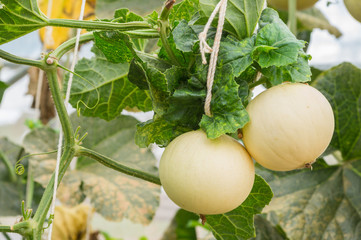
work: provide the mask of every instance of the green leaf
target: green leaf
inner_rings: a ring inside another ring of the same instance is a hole
[[[5,83],[1,81],[0,82],[0,104],[1,102],[5,91],[8,87],[9,86]]]
[[[180,88],[175,91],[169,100],[169,107],[166,113],[163,117],[167,120],[172,121],[179,121],[178,125],[186,126],[192,129],[198,129],[199,127],[198,125],[202,117],[204,110],[204,100],[206,96],[206,90],[196,90],[185,88]]]
[[[250,37],[253,33],[255,29],[261,14],[264,4],[265,0],[229,0],[228,2],[224,30],[230,33],[236,37],[241,40],[245,38]],[[199,0],[200,8],[207,17],[209,17],[215,8],[219,1],[217,0]],[[214,21],[215,23],[218,21]]]
[[[274,66],[278,67],[288,65],[296,62],[298,57],[299,51],[305,46],[305,42],[296,39],[296,37],[292,34],[287,26],[283,22],[279,17],[277,12],[274,9],[266,8],[262,13],[259,24],[260,24],[260,28],[257,35],[254,49],[252,53],[253,58],[262,68],[266,68],[274,65]]]
[[[120,32],[116,31],[100,31],[93,33],[96,46],[99,48],[109,62],[116,63],[122,63],[129,62],[132,60],[135,53],[131,42],[129,36]]]
[[[103,166],[96,162],[84,157],[79,157],[79,163],[75,171],[70,173],[70,176],[64,179],[64,184],[68,184],[68,188],[63,188],[63,196],[68,196],[61,200],[72,203],[73,195],[68,193],[70,192],[76,195],[79,191],[90,198],[97,212],[98,212],[108,220],[119,221],[125,218],[137,223],[147,224],[151,221],[159,204],[160,187],[156,185],[134,177],[128,176]],[[99,119],[90,118],[92,119],[77,118],[74,114],[72,117],[73,126],[82,125],[81,131],[90,133],[83,143],[84,147],[90,148],[127,166],[138,169],[153,174],[157,174],[156,160],[150,150],[144,149],[139,149],[134,142],[137,120],[129,116],[120,116],[109,123]]]
[[[316,88],[322,92],[331,104],[335,115],[335,130],[331,145],[333,147],[340,150],[342,153],[343,160],[348,160],[357,158],[361,158],[361,121],[360,117],[361,113],[361,69],[360,69],[349,63],[343,63],[320,74],[313,84]]]
[[[180,126],[177,122],[171,122],[166,120],[162,118],[158,118],[156,119],[141,123],[137,125],[137,129],[135,141],[138,146],[143,148],[148,147],[151,143],[155,143],[162,147],[167,145],[175,138],[180,135],[184,133],[192,130],[192,129],[185,127]]]
[[[232,66],[235,77],[237,77],[245,71],[253,62],[251,55],[255,42],[255,38],[253,37],[245,39],[241,41],[238,41],[230,37],[221,42],[219,55],[218,60],[219,64],[225,65],[229,63]]]
[[[228,64],[217,68],[214,80],[212,91],[211,111],[212,117],[204,115],[203,116],[199,126],[207,133],[207,138],[216,138],[226,133],[232,133],[243,127],[249,120],[249,116],[242,103],[242,101],[238,95],[238,86],[234,78],[232,68],[230,64]]]
[[[259,176],[257,174],[255,177],[254,185],[249,195],[242,205],[235,209],[227,213],[218,215],[207,215],[207,221],[212,231],[214,236],[219,240],[247,239],[255,236],[254,219],[254,215],[261,213],[262,209],[269,203],[273,195],[271,190],[267,183]]]
[[[99,31],[94,33],[94,37],[95,43],[99,50],[103,52],[108,61],[115,63],[120,63],[129,62],[134,58],[132,57],[137,57],[136,53],[134,49],[143,50],[145,45],[145,39],[131,39],[129,36],[118,31]],[[145,21],[142,17],[128,10],[123,8],[115,11],[113,22],[121,23],[125,23],[133,21]]]
[[[199,218],[200,217],[195,214],[182,209],[179,209],[173,219],[169,226],[165,232],[161,240],[197,240],[197,238],[196,231],[194,226],[189,226],[190,221],[194,220],[195,221],[199,219]]]
[[[170,95],[170,90],[169,92],[168,83],[165,74],[157,69],[152,67],[147,64],[144,65],[145,69],[148,83],[153,106],[153,110],[159,115],[163,115],[168,107],[168,99]]]
[[[267,68],[263,68],[261,72],[267,77],[269,82],[274,86],[282,83],[283,82],[306,82],[311,81],[311,75],[312,75],[310,67],[308,64],[309,57],[305,54],[301,52],[298,58],[297,62],[289,65],[278,67],[272,66]]]
[[[47,19],[41,12],[38,7],[38,4],[36,0],[0,0],[0,45],[22,36],[38,29],[47,25]]]
[[[58,190],[58,199],[68,205],[74,205],[83,201],[85,197],[90,198],[95,209],[99,213],[108,220],[119,221],[126,218],[139,223],[146,224],[150,222],[159,203],[159,199],[160,187],[156,185],[137,178],[132,177],[113,170],[102,165],[95,161],[85,157],[79,157],[77,166],[75,170],[68,170]],[[81,133],[87,132],[88,136],[83,142],[83,146],[99,152],[127,166],[145,171],[153,174],[157,174],[157,169],[155,166],[156,160],[150,150],[140,149],[134,144],[135,125],[139,122],[130,116],[120,116],[109,122],[96,118],[85,118],[83,117],[77,118],[74,113],[71,118],[74,127],[81,126]],[[36,129],[26,136],[24,143],[28,152],[33,153],[39,152],[50,149],[56,149],[58,136],[52,129],[41,128],[43,129]],[[37,174],[36,180],[45,185],[55,168],[56,157],[54,155],[37,156],[32,159],[37,163],[34,168]]]
[[[178,49],[184,52],[192,52],[194,44],[199,41],[198,36],[195,32],[191,26],[189,26],[187,21],[183,20],[176,26],[176,27],[172,32],[175,44],[177,48]]]
[[[169,21],[171,25],[171,26],[175,26],[175,23],[177,23],[177,21],[183,20],[187,21],[187,22],[191,20],[192,16],[197,12],[198,8],[198,0],[184,0],[179,3],[173,6],[173,7],[169,16]]]
[[[80,113],[84,116],[99,117],[106,120],[111,120],[118,116],[125,107],[136,107],[142,111],[150,111],[152,108],[149,91],[142,90],[128,80],[127,77],[129,65],[120,63],[117,64],[108,62],[102,53],[97,48],[92,48],[96,55],[90,59],[81,59],[77,64],[74,71],[85,79],[74,76],[71,93],[70,102],[74,108],[80,108]]]
[[[141,63],[135,59],[133,59],[130,64],[129,68],[128,77],[129,81],[136,85],[138,87],[143,90],[148,90],[149,88],[147,81],[146,74],[142,66],[142,63]]]
[[[290,239],[360,239],[361,235],[360,227],[361,225],[361,160],[357,160],[343,166],[319,167],[311,171],[307,169],[302,171],[298,170],[284,173],[273,172],[259,167],[258,173],[265,177],[270,185],[274,192],[274,197],[268,207],[264,209],[265,212],[276,216],[278,221]]]
[[[117,9],[114,14],[114,22],[123,23],[135,21],[142,21],[144,20],[143,17],[140,16],[130,11],[126,8],[121,8],[123,9]]]

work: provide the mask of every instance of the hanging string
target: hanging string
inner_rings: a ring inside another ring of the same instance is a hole
[[[216,6],[209,19],[203,31],[199,35],[200,45],[200,49],[202,57],[202,63],[207,65],[207,61],[204,53],[211,53],[210,61],[208,70],[207,81],[207,93],[204,108],[205,113],[207,116],[211,116],[211,112],[210,105],[212,97],[212,88],[214,80],[215,70],[216,72],[217,61],[219,50],[222,34],[225,18],[227,7],[227,0],[221,0]],[[219,17],[218,24],[213,46],[212,48],[206,43],[207,35],[208,31],[215,17],[219,11]]]
[[[58,144],[57,161],[56,165],[55,176],[54,187],[52,204],[50,214],[50,216],[54,216],[56,200],[57,188],[58,184],[59,166],[61,157],[63,137],[63,131],[61,130],[60,132]],[[74,50],[74,53],[71,68],[71,72],[75,71],[74,70],[77,59],[78,54],[79,42],[80,37],[81,29],[77,29],[76,42]],[[64,103],[67,109],[69,104],[70,92],[72,83],[73,75],[74,74],[70,73],[67,90],[66,94],[65,103]],[[80,13],[79,20],[83,20],[86,1],[87,0],[82,0],[81,10]],[[48,240],[51,240],[53,224],[52,223],[49,227],[49,229]]]
[[[38,77],[36,94],[35,101],[35,109],[40,109],[41,93],[43,82],[44,75],[44,71],[43,71],[39,69],[39,73]],[[53,40],[52,35],[53,28],[49,26],[45,27],[45,33],[43,45],[42,50],[43,53],[47,50],[46,47],[48,44],[52,44]],[[50,18],[51,16],[53,1],[54,0],[48,0],[47,13],[47,15],[46,16]]]

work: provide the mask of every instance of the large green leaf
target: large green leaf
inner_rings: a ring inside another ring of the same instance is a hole
[[[128,63],[132,60],[134,55],[134,51],[129,36],[120,32],[114,31],[101,31],[97,32],[94,32],[94,38],[96,46],[102,51],[107,60],[113,63],[123,63],[128,62]]]
[[[255,45],[252,54],[253,59],[263,68],[274,66],[278,67],[288,65],[296,62],[298,58],[299,52],[304,46],[305,42],[299,40],[291,33],[289,29],[279,17],[277,12],[270,8],[266,8],[262,13],[259,24],[260,24],[260,28],[257,35]]]
[[[90,198],[97,212],[98,212],[107,219],[115,221],[119,221],[125,218],[144,224],[149,223],[154,215],[159,203],[160,186],[126,175],[104,166],[93,160],[83,157],[79,157],[77,166],[75,170],[69,170],[64,177],[58,191],[58,197],[63,203],[71,205],[78,204],[86,197]],[[135,125],[139,122],[130,116],[120,116],[109,122],[96,118],[91,118],[77,117],[73,114],[72,118],[73,126],[81,126],[81,133],[88,132],[88,136],[83,142],[83,146],[90,148],[119,162],[127,166],[139,169],[157,175],[157,169],[155,166],[156,160],[150,150],[140,149],[134,144]],[[56,148],[56,141],[57,137],[55,132],[49,129],[41,128],[43,129],[37,129],[27,135],[25,139],[26,150],[32,153],[47,149]],[[45,183],[55,169],[55,156],[48,156],[45,158],[33,158],[37,162],[36,171],[40,176],[36,180]]]
[[[22,36],[47,25],[47,19],[40,11],[36,0],[0,0],[0,45]]]
[[[278,67],[272,66],[261,70],[262,74],[267,77],[269,82],[273,85],[277,85],[282,83],[283,82],[307,82],[311,80],[311,75],[312,75],[310,67],[308,64],[308,61],[310,57],[301,52],[299,55],[297,62],[294,63],[289,65]]]
[[[360,69],[349,63],[343,63],[324,72],[319,75],[313,84],[318,89],[322,92],[331,104],[335,115],[335,130],[331,145],[332,147],[341,151],[344,160],[348,160],[357,158],[361,158],[361,118],[360,120],[361,112],[361,69]]]
[[[113,63],[120,63],[129,62],[136,56],[135,49],[140,50],[144,50],[145,40],[143,39],[131,39],[129,36],[118,31],[99,31],[94,33],[95,44],[99,50],[103,53],[107,60]],[[114,16],[113,22],[121,23],[125,23],[133,21],[145,21],[142,17],[132,12],[127,9],[122,8],[115,11]]]
[[[267,183],[259,176],[257,174],[255,177],[254,185],[247,199],[243,202],[241,206],[227,213],[218,215],[206,215],[207,221],[212,231],[214,236],[219,240],[235,240],[248,239],[255,236],[254,219],[254,215],[261,213],[262,209],[271,201],[273,195],[271,190]]]
[[[152,143],[156,143],[160,146],[166,146],[176,137],[184,133],[193,130],[186,127],[181,126],[176,122],[171,122],[166,120],[162,118],[158,118],[156,119],[141,123],[137,125],[137,131],[135,141],[138,146],[143,148],[148,146]]]
[[[170,13],[169,20],[172,26],[174,26],[177,22],[182,20],[189,21],[190,21],[193,15],[197,12],[199,0],[184,0],[179,3],[173,6],[173,7]]]
[[[265,212],[274,215],[290,239],[361,239],[361,233],[361,160],[356,160],[342,166],[326,167],[316,163],[313,172],[308,169],[301,171],[298,170],[284,173],[273,172],[259,167],[258,172],[267,180],[274,192],[274,197],[269,206],[264,209]]]
[[[253,62],[251,55],[255,42],[255,38],[253,37],[245,39],[241,41],[238,41],[232,38],[228,37],[228,38],[221,42],[219,55],[218,58],[218,62],[224,64],[231,64],[235,76],[237,77],[245,71]]]
[[[264,4],[265,0],[229,0],[228,2],[224,30],[236,36],[240,40],[251,36],[255,29],[261,14]],[[219,1],[217,0],[199,0],[200,8],[204,13],[208,18],[215,8]]]
[[[192,52],[194,44],[199,41],[198,36],[191,26],[189,26],[187,21],[183,20],[175,27],[175,28],[172,33],[173,35],[174,41],[177,48],[178,49],[184,52]]]
[[[228,64],[217,68],[217,69],[212,90],[211,110],[212,116],[203,115],[200,125],[203,130],[207,133],[207,137],[212,138],[216,138],[226,133],[232,133],[237,131],[237,129],[241,128],[250,120],[247,111],[246,111],[238,94],[238,85],[235,81],[232,68],[230,64]]]
[[[92,48],[96,55],[90,59],[81,59],[77,64],[74,71],[85,79],[83,79],[77,76],[74,76],[71,92],[70,102],[72,106],[80,109],[81,114],[85,116],[98,117],[107,120],[111,120],[118,116],[125,107],[136,107],[143,111],[150,111],[152,108],[150,96],[148,91],[139,89],[138,87],[129,81],[127,77],[129,65],[126,63],[117,63],[117,64],[108,62],[102,53],[97,48]]]

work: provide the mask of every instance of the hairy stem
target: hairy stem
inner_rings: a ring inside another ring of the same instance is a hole
[[[63,98],[58,84],[56,62],[48,67],[45,71],[56,109],[57,110],[64,135],[64,150],[61,157],[60,161],[59,180],[57,184],[59,185],[75,153],[74,148],[75,144],[74,135],[69,117],[67,111],[63,102]],[[37,224],[37,228],[33,231],[33,235],[32,235],[34,239],[40,239],[43,227],[47,214],[52,202],[53,192],[54,189],[55,173],[53,173],[52,177],[47,186],[38,207],[38,211],[34,214],[34,219]]]
[[[1,226],[0,224],[0,232],[14,232],[16,231],[12,230],[11,226]]]
[[[89,157],[97,161],[103,165],[110,168],[128,175],[142,179],[149,182],[154,183],[158,185],[161,185],[160,180],[158,177],[148,173],[135,169],[126,166],[112,159],[102,155],[95,151],[82,147],[81,146],[77,152],[78,155],[85,156]]]
[[[48,25],[51,26],[61,27],[76,28],[80,28],[90,30],[118,30],[123,31],[141,29],[150,29],[152,28],[150,24],[146,22],[139,22],[117,23],[113,22],[93,21],[78,20],[64,19],[49,19],[48,21]]]
[[[7,157],[1,152],[0,153],[0,159],[5,165],[7,169],[10,176],[10,178],[11,182],[15,182],[17,178],[14,166],[11,163]]]
[[[38,60],[32,60],[19,57],[11,54],[7,52],[0,49],[0,58],[4,58],[3,59],[16,64],[21,64],[25,65],[38,67],[41,68],[43,67],[43,65],[42,61]]]
[[[34,191],[34,180],[31,167],[31,163],[29,160],[29,167],[26,185],[26,198],[25,200],[27,210],[32,208],[32,203]]]
[[[165,5],[161,13],[160,17],[158,21],[160,30],[160,38],[162,42],[162,44],[168,55],[168,56],[173,64],[176,65],[180,66],[180,64],[173,51],[168,41],[168,32],[170,27],[169,24],[168,18],[171,10],[175,1],[173,0],[168,0],[165,4]]]
[[[288,0],[288,25],[292,33],[295,35],[297,34],[297,18],[296,14],[297,10],[297,0]],[[298,0],[300,1],[302,0]]]
[[[73,49],[75,46],[76,41],[76,37],[74,37],[70,39],[63,43],[54,50],[49,56],[54,58],[59,59],[69,51]],[[85,43],[94,39],[93,33],[91,32],[83,34],[82,34],[79,39],[79,44],[81,44]]]
[[[11,240],[10,236],[5,232],[2,233],[5,239],[7,240]]]

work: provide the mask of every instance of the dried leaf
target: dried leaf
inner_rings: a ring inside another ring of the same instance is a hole
[[[63,206],[56,206],[55,209],[53,230],[52,237],[53,240],[65,240],[63,239],[72,240],[85,240],[86,238],[87,227],[90,225],[87,223],[91,220],[92,214],[94,211],[90,206],[82,204],[75,207],[70,208]]]

